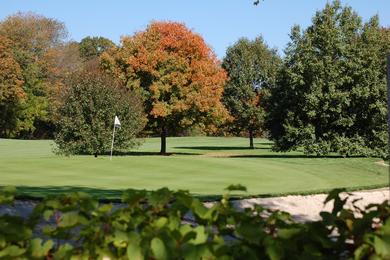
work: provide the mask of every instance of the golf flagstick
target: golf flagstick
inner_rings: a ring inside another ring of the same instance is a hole
[[[116,127],[120,127],[121,125],[119,120],[117,116],[115,116],[113,130],[112,143],[111,145],[110,160],[112,160],[112,156],[114,143],[115,133],[115,129]]]

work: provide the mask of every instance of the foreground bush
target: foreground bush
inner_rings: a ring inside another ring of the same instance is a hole
[[[101,154],[110,151],[114,119],[115,115],[119,116],[122,126],[116,133],[114,147],[117,149],[127,149],[133,147],[136,143],[136,136],[144,127],[146,122],[140,97],[133,92],[126,89],[122,86],[114,79],[104,74],[97,69],[89,68],[79,73],[75,73],[68,82],[69,91],[66,96],[64,104],[60,109],[60,120],[58,123],[58,130],[55,137],[55,141],[59,153],[68,154]]]
[[[355,206],[353,210],[361,214],[355,217],[351,210],[342,208],[348,199],[341,199],[339,195],[340,190],[335,190],[328,195],[326,202],[333,201],[334,207],[331,213],[321,212],[322,220],[303,224],[294,222],[288,213],[268,210],[256,205],[255,209],[236,210],[230,205],[228,194],[208,209],[197,199],[183,191],[174,192],[165,188],[152,192],[130,190],[123,192],[122,204],[118,205],[100,203],[85,193],[76,193],[46,198],[35,206],[33,213],[26,219],[16,216],[0,215],[0,258],[5,259],[184,259],[350,259],[390,259],[390,208],[388,202],[369,206],[365,209],[360,209]],[[14,190],[8,188],[0,191],[0,204],[8,204],[13,202]]]

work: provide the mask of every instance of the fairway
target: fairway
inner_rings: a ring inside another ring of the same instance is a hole
[[[307,157],[300,152],[278,153],[270,151],[271,143],[265,139],[255,139],[256,150],[247,149],[248,140],[244,138],[203,137],[178,137],[168,139],[168,151],[172,155],[164,156],[158,155],[160,138],[147,138],[141,147],[123,155],[114,156],[112,162],[107,155],[96,158],[92,156],[58,156],[52,153],[53,142],[44,140],[18,140],[0,139],[0,186],[10,185],[19,186],[26,195],[41,195],[52,192],[75,190],[84,190],[98,195],[102,198],[116,197],[120,190],[129,188],[153,190],[164,187],[176,190],[181,189],[188,190],[195,195],[210,196],[224,194],[224,188],[231,184],[242,184],[248,188],[248,192],[242,195],[271,195],[318,192],[340,187],[344,187],[352,189],[385,186],[388,180],[387,167],[375,163],[379,158],[352,158],[330,157],[325,158]]]

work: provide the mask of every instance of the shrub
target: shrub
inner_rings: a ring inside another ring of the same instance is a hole
[[[66,96],[64,104],[60,109],[60,120],[58,123],[58,129],[55,139],[59,153],[68,154],[101,154],[110,150],[114,120],[115,114],[119,117],[122,125],[115,135],[115,143],[114,147],[117,149],[126,149],[136,145],[136,135],[143,129],[146,122],[141,101],[137,94],[121,86],[118,82],[96,70],[86,70],[81,73],[76,74],[68,81],[69,91]]]
[[[33,258],[48,259],[105,259],[337,259],[342,258],[369,259],[390,259],[390,207],[387,201],[380,204],[370,205],[365,209],[353,208],[359,215],[353,214],[352,210],[343,208],[348,198],[342,199],[339,194],[341,190],[334,190],[328,196],[325,203],[333,200],[334,205],[332,212],[321,212],[322,220],[303,224],[295,222],[287,212],[271,211],[259,206],[241,211],[232,208],[228,194],[209,208],[204,206],[201,202],[184,191],[175,192],[163,188],[152,193],[142,190],[128,190],[123,193],[122,201],[124,205],[103,204],[81,192],[45,198],[42,202],[37,204],[32,214],[26,219],[16,216],[0,215],[0,258],[29,259]],[[0,194],[0,204],[12,203],[14,191],[5,188]],[[239,186],[230,186],[231,189],[243,188]]]

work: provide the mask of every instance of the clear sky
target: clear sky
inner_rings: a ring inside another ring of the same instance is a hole
[[[157,0],[149,1],[113,0],[109,1],[96,0],[0,0],[0,20],[19,11],[32,11],[64,22],[69,32],[71,38],[78,41],[87,36],[104,36],[119,44],[121,35],[130,35],[145,28],[151,20],[167,20],[184,22],[187,26],[203,36],[205,40],[214,50],[221,59],[224,55],[227,47],[235,42],[239,37],[247,37],[251,39],[259,35],[263,36],[269,46],[278,48],[281,54],[289,39],[289,33],[292,26],[297,23],[304,28],[308,26],[315,11],[323,8],[327,1],[323,0],[265,0],[255,7],[252,0]],[[381,25],[390,27],[390,0],[343,0],[342,3],[350,5],[363,17],[365,21],[375,14],[379,14]]]

